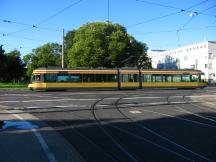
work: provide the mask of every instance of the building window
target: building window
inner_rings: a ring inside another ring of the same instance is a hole
[[[213,54],[211,53],[209,53],[209,57],[207,58],[212,59],[213,59]]]
[[[205,68],[208,68],[208,64],[205,64]]]
[[[209,69],[212,69],[212,63],[209,64]]]

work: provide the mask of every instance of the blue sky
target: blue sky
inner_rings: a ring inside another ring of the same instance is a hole
[[[66,32],[70,30],[77,29],[84,24],[88,22],[103,21],[109,20],[114,23],[119,23],[126,27],[127,31],[138,40],[147,44],[150,49],[163,49],[167,50],[192,43],[200,42],[206,40],[216,41],[216,0],[0,0],[0,44],[4,44],[4,49],[8,52],[15,48],[21,51],[22,55],[29,53],[35,48],[48,42],[54,42],[61,43],[62,35],[62,29],[64,28]],[[32,28],[33,24],[37,27]]]

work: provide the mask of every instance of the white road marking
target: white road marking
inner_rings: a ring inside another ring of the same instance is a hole
[[[28,109],[36,109],[51,108],[63,108],[78,107],[87,107],[87,105],[58,105],[60,106],[56,105],[57,106],[49,105],[51,106],[48,105],[46,106],[28,106],[23,108]]]
[[[64,105],[60,106],[53,106],[57,108],[61,108],[74,107],[87,107],[87,105]]]
[[[205,107],[205,108],[196,104],[191,103],[191,105],[192,105],[199,108],[203,110],[210,110],[212,112],[216,112],[214,108],[210,107]]]
[[[205,102],[205,103],[216,106],[216,103],[209,102]]]
[[[132,110],[134,111],[128,111],[133,114],[139,114],[143,112],[136,110]]]
[[[195,98],[208,98],[212,97],[215,98],[215,95],[197,95],[199,96],[194,95],[192,96],[186,96],[184,97]]]
[[[161,99],[166,99],[166,97],[130,97],[126,98],[122,98],[125,99],[131,100],[136,99],[158,99],[163,98]]]
[[[79,99],[81,98],[77,99],[66,98],[64,99],[54,99],[40,100],[29,100],[19,101],[15,100],[11,101],[0,101],[0,103],[16,103],[21,102],[25,103],[34,102],[50,102],[65,101],[71,101],[69,100],[78,101],[94,101],[99,99]]]
[[[30,130],[32,131],[39,142],[48,159],[50,162],[57,162],[57,161],[54,154],[53,154],[49,148],[49,147],[44,139],[40,133],[34,128]],[[26,120],[17,114],[12,114],[14,113],[10,111],[6,111],[11,114],[17,118],[23,121],[27,122]]]
[[[184,109],[180,107],[175,105],[175,107],[181,109],[179,110],[183,110],[180,112],[185,112],[189,114],[191,114],[198,117],[211,121],[216,123],[216,120],[208,118],[198,114],[196,114],[190,111]]]
[[[39,100],[41,99],[37,100],[22,100],[24,101],[12,100],[0,101],[0,103],[15,103],[22,102],[26,103],[33,102],[49,102],[66,101],[94,101],[99,99],[97,98],[76,98],[78,99],[74,98],[62,98],[58,99],[49,99]],[[149,96],[151,97],[133,97],[123,98],[123,100],[128,100],[145,99],[165,99],[168,97],[153,97]],[[186,96],[184,97],[193,98],[200,98],[205,97],[209,98],[211,96],[215,96],[213,95],[203,95],[199,96]],[[120,98],[107,98],[104,100],[111,100],[118,99]],[[183,96],[172,96],[169,98],[178,98]]]
[[[14,101],[0,101],[0,103],[16,103],[21,101],[16,101],[18,100]]]

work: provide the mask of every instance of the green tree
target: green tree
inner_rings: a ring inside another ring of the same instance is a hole
[[[16,50],[16,49],[6,54],[2,46],[0,46],[0,82],[18,82],[22,80],[24,76],[25,72],[25,65],[22,60],[20,56],[21,56],[20,51]]]
[[[143,57],[142,61],[145,61],[142,53],[146,53],[147,48],[146,44],[140,42],[130,35],[129,35],[124,27],[118,24],[113,24],[109,22],[95,22],[93,23],[88,23],[80,27],[79,29],[68,32],[66,36],[66,50],[68,61],[68,66],[71,67],[77,66],[82,67],[109,67],[111,68],[116,67],[120,67],[129,66],[133,67],[135,66],[140,67],[142,64],[139,63],[140,57]]]
[[[30,76],[33,70],[40,67],[56,66],[60,66],[61,64],[61,45],[60,45],[56,43],[47,43],[37,48],[32,50],[32,53],[28,54],[23,57],[23,61],[27,64],[27,76]]]
[[[65,46],[64,59],[64,63],[66,67],[67,67],[67,66],[69,63],[68,52],[70,48],[72,48],[74,41],[73,43],[73,39],[75,34],[75,30],[71,30],[73,31],[70,31],[66,34],[65,39]]]
[[[6,54],[7,58],[7,66],[6,70],[8,75],[7,76],[7,81],[18,82],[24,77],[25,71],[25,65],[22,60],[21,57],[20,51],[19,51],[15,49],[15,50],[12,51]]]
[[[5,78],[7,74],[6,72],[7,58],[5,54],[5,52],[3,48],[3,45],[0,45],[0,82],[6,81],[5,80]]]

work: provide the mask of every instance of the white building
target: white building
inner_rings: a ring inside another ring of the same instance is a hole
[[[176,67],[182,69],[195,69],[203,71],[205,74],[205,79],[212,83],[216,83],[216,41],[204,41],[206,42],[196,43],[198,44],[193,44],[175,49],[166,51],[156,50],[148,51],[148,55],[152,60],[152,64],[153,68],[165,68],[163,69],[170,68],[174,68]]]

